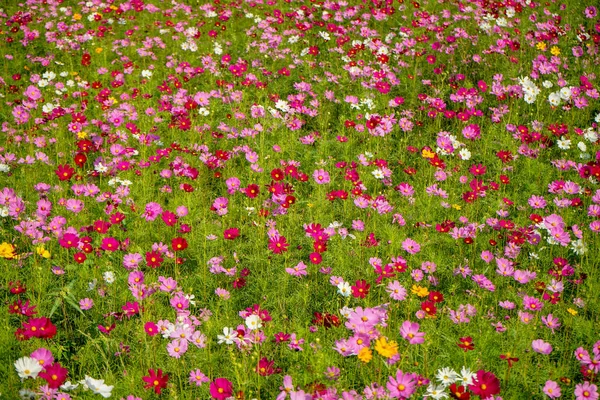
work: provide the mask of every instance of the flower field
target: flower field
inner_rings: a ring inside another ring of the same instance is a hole
[[[0,229],[0,362],[0,398],[5,399],[336,399],[556,399],[597,400],[600,365],[600,79],[600,7],[588,1],[480,0],[212,0],[28,0],[1,2],[0,11]]]

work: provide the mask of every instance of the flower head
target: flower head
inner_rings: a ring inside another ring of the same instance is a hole
[[[166,388],[169,377],[167,374],[163,374],[163,372],[160,368],[156,371],[153,369],[148,369],[149,375],[141,378],[147,384],[143,387],[147,389],[153,388],[156,394],[160,394],[162,389]]]

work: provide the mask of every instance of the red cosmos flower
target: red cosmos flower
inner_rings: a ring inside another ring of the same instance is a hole
[[[110,223],[114,225],[119,224],[125,219],[125,215],[119,212],[116,212],[110,216]]]
[[[154,268],[155,268],[159,267],[164,260],[159,252],[154,251],[152,252],[147,252],[146,255],[146,261],[149,267]]]
[[[332,326],[338,327],[341,323],[340,319],[335,315],[327,313],[322,314],[318,312],[314,312],[314,317],[312,323],[316,325],[323,325],[326,329]]]
[[[176,251],[181,251],[185,250],[188,246],[186,239],[177,237],[179,238],[176,238],[172,239],[172,247],[173,251],[178,252]]]
[[[224,400],[232,396],[233,392],[233,388],[232,383],[228,380],[224,378],[216,378],[210,385],[210,394],[212,398],[219,400]]]
[[[321,254],[317,252],[314,252],[309,255],[309,259],[311,263],[317,265],[321,263],[322,262],[322,258]]]
[[[444,301],[444,297],[442,293],[435,291],[433,291],[429,293],[428,299],[433,302],[436,303],[442,302]]]
[[[508,354],[504,354],[500,355],[500,359],[506,360],[508,363],[509,368],[511,368],[513,363],[519,361],[519,358],[513,357],[512,358],[510,353],[506,353]]]
[[[241,278],[237,278],[233,281],[232,285],[235,289],[239,289],[243,288],[246,284],[246,280],[244,278],[240,277]]]
[[[81,61],[81,65],[86,67],[91,65],[91,55],[88,53],[84,53],[82,56]]]
[[[284,173],[281,169],[277,168],[278,169],[273,169],[271,172],[271,176],[273,180],[278,181],[280,181],[284,179]]]
[[[266,357],[262,357],[264,358],[260,359],[256,368],[256,371],[259,375],[264,376],[268,376],[278,372],[279,368],[273,368],[274,364],[273,360],[269,361]]]
[[[268,248],[274,252],[272,253],[279,254],[286,251],[289,246],[289,242],[288,244],[284,236],[278,236],[270,239],[269,242]]]
[[[46,370],[38,374],[38,376],[46,380],[49,388],[53,389],[57,389],[63,384],[66,379],[68,374],[68,370],[60,365],[57,361],[44,369]]]
[[[421,309],[427,313],[428,315],[432,316],[436,314],[437,310],[434,303],[430,301],[425,301],[421,303]]]
[[[463,337],[459,338],[459,343],[456,344],[466,352],[470,350],[474,350],[474,344],[472,338],[473,337]]]
[[[87,156],[83,153],[77,153],[74,158],[74,160],[75,164],[79,167],[83,167],[87,160]]]
[[[141,378],[147,384],[143,387],[146,389],[153,388],[156,394],[160,394],[162,389],[166,388],[169,377],[166,373],[163,376],[163,372],[160,368],[156,372],[152,369],[148,369],[149,375]]]
[[[76,252],[73,257],[75,262],[79,263],[80,264],[86,261],[87,257],[84,252]]]
[[[75,173],[75,169],[68,165],[69,164],[66,164],[62,165],[58,165],[57,169],[54,171],[55,173],[58,177],[60,181],[70,180],[70,179],[73,175]]]
[[[365,298],[368,293],[369,293],[370,285],[364,280],[357,280],[355,284],[356,285],[351,286],[351,288],[353,292],[353,296],[357,298]]]
[[[107,222],[102,220],[96,220],[93,225],[93,230],[101,234],[105,234],[107,232],[111,225]]]
[[[500,382],[496,376],[493,373],[484,371],[485,370],[478,370],[472,384],[467,388],[482,399],[488,398],[490,396],[500,393]]]
[[[9,314],[19,314],[31,317],[38,313],[35,311],[36,305],[30,306],[29,300],[26,300],[24,304],[20,299],[15,302],[10,304],[8,308]]]
[[[449,388],[450,396],[455,399],[462,400],[470,400],[470,393],[466,391],[465,387],[464,386],[453,383]]]
[[[9,284],[9,289],[11,293],[15,295],[23,293],[27,292],[26,291],[26,287],[19,281],[15,281],[17,282],[10,281]]]
[[[313,243],[313,247],[315,251],[315,252],[320,253],[327,251],[327,245],[326,241],[325,241],[318,240]]]
[[[296,202],[296,198],[295,197],[291,195],[287,195],[282,205],[282,207],[287,209],[288,208]]]
[[[233,240],[240,236],[240,232],[238,228],[229,228],[224,231],[224,239],[229,240]]]
[[[255,198],[259,195],[260,191],[260,189],[258,185],[254,184],[250,184],[245,190],[245,194],[250,198]]]

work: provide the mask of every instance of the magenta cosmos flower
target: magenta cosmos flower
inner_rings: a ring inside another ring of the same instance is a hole
[[[210,393],[213,399],[223,400],[227,398],[232,396],[233,390],[232,383],[228,380],[224,378],[216,378],[210,385]]]

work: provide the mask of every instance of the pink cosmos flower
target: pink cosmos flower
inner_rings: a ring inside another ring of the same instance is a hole
[[[406,340],[408,340],[410,344],[420,344],[424,343],[424,339],[425,333],[418,331],[420,325],[417,323],[413,323],[409,321],[405,321],[402,325],[400,329],[400,333],[402,337]]]
[[[599,396],[597,390],[597,386],[586,381],[582,384],[577,384],[574,393],[576,397],[576,400],[597,400]]]
[[[206,383],[210,382],[210,379],[198,369],[190,371],[189,383],[193,385],[200,386],[204,383]]]
[[[553,350],[551,345],[548,343],[540,339],[539,339],[532,341],[532,349],[536,352],[542,354],[550,354]]]
[[[527,310],[533,311],[535,312],[539,311],[543,308],[544,304],[539,300],[537,298],[528,296],[526,294],[523,299],[523,307]]]
[[[307,271],[306,270],[307,267],[301,260],[295,267],[291,268],[286,268],[285,271],[289,274],[293,276],[298,276],[298,277],[307,275]]]
[[[123,266],[127,269],[136,269],[143,260],[143,257],[138,253],[130,253],[123,256]]]
[[[168,353],[171,357],[178,358],[179,358],[187,351],[188,347],[188,341],[184,339],[176,339],[167,345],[167,349]]]
[[[552,315],[553,314],[549,314],[546,316],[542,316],[542,321],[545,325],[547,327],[554,333],[556,328],[557,330],[561,325],[560,320]]]
[[[79,305],[81,310],[88,310],[92,308],[94,304],[93,300],[88,298],[85,298],[79,301]]]
[[[277,400],[284,400],[287,396],[287,394],[294,390],[294,387],[292,381],[292,377],[288,375],[285,375],[283,379],[283,384],[284,385],[279,388],[281,391],[278,395],[276,399]]]
[[[548,397],[552,399],[559,398],[561,395],[561,388],[555,381],[549,380],[545,383],[543,390],[543,391]]]
[[[404,373],[400,370],[398,370],[395,377],[390,376],[386,386],[389,391],[392,398],[399,398],[397,399],[409,398],[415,391],[416,383],[414,379],[414,375],[410,373]]]
[[[330,177],[328,172],[322,169],[320,169],[314,171],[313,176],[314,179],[317,184],[326,184],[330,183]]]
[[[419,243],[410,238],[408,238],[402,242],[402,248],[410,254],[415,254],[419,252],[421,248],[419,244]]]
[[[162,207],[157,203],[151,202],[146,205],[144,214],[141,216],[147,221],[154,221],[162,212]]]
[[[407,292],[405,288],[396,280],[387,284],[386,290],[389,294],[391,299],[398,301],[402,301],[406,299]]]
[[[38,349],[31,353],[30,357],[35,359],[38,360],[39,364],[43,366],[45,368],[51,365],[54,361],[54,359],[52,354],[50,350],[43,348],[38,348]]]

